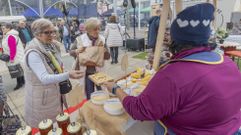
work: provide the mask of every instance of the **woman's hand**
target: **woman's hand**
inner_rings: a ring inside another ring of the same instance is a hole
[[[84,76],[84,72],[76,70],[71,70],[73,71],[69,71],[69,77],[72,79],[79,79],[83,77]]]
[[[107,88],[107,90],[111,93],[112,93],[112,89],[115,84],[115,82],[113,81],[109,82],[106,82],[102,84]]]

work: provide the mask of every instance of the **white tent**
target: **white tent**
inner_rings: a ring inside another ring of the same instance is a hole
[[[25,20],[27,19],[23,16],[0,16],[0,22],[18,22],[20,20]]]

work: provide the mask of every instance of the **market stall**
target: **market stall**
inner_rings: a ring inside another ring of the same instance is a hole
[[[70,108],[66,111],[73,110],[70,113],[70,117],[73,121],[78,122],[84,127],[88,129],[92,129],[96,130],[98,135],[125,135],[125,131],[132,126],[135,122],[125,111],[120,101],[112,95],[104,90],[102,91],[94,92],[91,96],[91,100],[87,101],[85,100],[71,110]],[[159,63],[161,54],[162,47],[166,25],[170,8],[170,0],[163,0],[163,11],[161,17],[155,49],[154,60],[153,66],[154,70],[148,70],[143,68],[139,68],[134,72],[116,81],[119,86],[129,95],[134,96],[138,96],[145,88],[159,67]],[[96,76],[89,76],[95,84],[100,85],[106,81],[112,80],[114,79],[104,74],[99,74],[93,74]],[[182,0],[176,0],[176,12],[179,13],[182,9]],[[69,126],[74,127],[79,124],[70,124]],[[218,1],[214,0],[215,7]],[[72,131],[74,128],[70,128],[70,131]]]

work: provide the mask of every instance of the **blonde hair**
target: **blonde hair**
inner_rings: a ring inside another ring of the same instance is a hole
[[[38,19],[33,22],[31,26],[31,30],[32,30],[34,36],[36,36],[42,32],[46,29],[50,27],[54,27],[53,23],[51,21],[47,19],[41,18],[42,19]]]
[[[90,31],[100,26],[101,25],[101,21],[98,19],[93,17],[88,19],[87,20],[85,23],[85,29],[86,31]]]

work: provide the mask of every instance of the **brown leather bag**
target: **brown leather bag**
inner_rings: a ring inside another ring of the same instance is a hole
[[[110,54],[107,48],[105,48],[104,56],[104,60],[109,60],[110,58]]]

